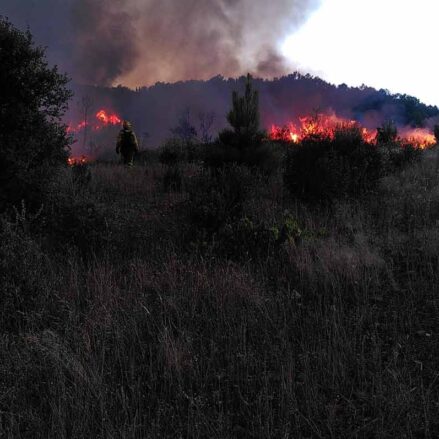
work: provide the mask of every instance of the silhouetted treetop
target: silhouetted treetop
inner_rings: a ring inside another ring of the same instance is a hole
[[[0,211],[12,204],[16,204],[23,200],[29,205],[37,206],[40,202],[42,193],[56,166],[66,162],[67,152],[69,142],[64,125],[60,121],[66,109],[71,93],[66,87],[68,78],[64,75],[59,74],[56,67],[50,68],[46,62],[44,48],[35,46],[30,31],[22,32],[16,28],[6,19],[0,17]]]

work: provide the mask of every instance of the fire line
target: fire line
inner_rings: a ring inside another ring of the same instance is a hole
[[[333,139],[338,128],[359,128],[364,141],[368,143],[376,143],[377,130],[370,130],[360,125],[357,121],[341,118],[335,115],[319,115],[317,116],[305,116],[299,118],[299,123],[289,122],[283,126],[273,124],[270,129],[269,136],[271,140],[297,144],[307,137],[325,137]],[[401,129],[401,139],[404,140],[418,148],[424,149],[436,144],[436,140],[433,134],[427,129]]]

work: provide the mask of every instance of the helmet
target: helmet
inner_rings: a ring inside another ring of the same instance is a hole
[[[128,130],[132,128],[132,126],[130,122],[126,120],[124,120],[123,123],[123,129]]]

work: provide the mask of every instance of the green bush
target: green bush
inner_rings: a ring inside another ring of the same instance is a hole
[[[56,67],[51,69],[47,66],[44,49],[35,46],[30,32],[21,32],[6,20],[0,17],[0,82],[2,86],[0,120],[0,212],[9,206],[18,204],[24,199],[28,207],[38,209],[41,205],[41,201],[56,167],[66,163],[67,151],[70,141],[61,122],[61,118],[66,109],[71,93],[65,88],[68,80],[65,76],[59,74]]]
[[[302,228],[296,218],[286,211],[281,221],[272,225],[266,224],[260,221],[244,216],[231,223],[227,223],[224,227],[220,229],[216,237],[216,244],[219,252],[230,258],[237,259],[250,259],[262,257],[266,258],[273,255],[280,250],[283,244],[288,243],[298,244],[304,239],[309,239],[317,236]]]
[[[293,195],[304,200],[312,200],[329,201],[335,198],[349,196],[357,196],[374,189],[381,174],[381,162],[377,147],[364,141],[359,127],[345,127],[341,126],[335,130],[334,137],[324,136],[314,136],[306,138],[299,144],[294,146],[288,151],[284,176],[284,183]]]
[[[205,233],[210,236],[216,233],[221,227],[242,217],[243,213],[244,205],[252,184],[252,177],[250,171],[245,167],[234,165],[230,165],[216,171],[215,172],[207,170],[190,181],[188,189],[189,195],[188,208],[189,218],[194,230],[198,233]]]
[[[293,242],[298,243],[303,237],[308,236],[306,231],[302,229],[295,218],[287,212],[280,222],[265,221],[249,215],[246,206],[259,177],[252,173],[248,167],[234,164],[214,171],[206,171],[191,180],[188,188],[189,196],[187,208],[189,219],[189,242],[198,250],[204,251],[208,250],[232,259],[246,259],[270,256],[286,242]]]

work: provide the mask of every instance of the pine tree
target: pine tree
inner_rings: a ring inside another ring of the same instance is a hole
[[[267,175],[276,172],[279,166],[280,161],[280,157],[270,144],[264,141],[267,137],[266,131],[260,129],[259,102],[259,92],[253,88],[252,77],[248,73],[245,88],[245,93],[241,96],[235,91],[232,95],[232,110],[227,114],[227,119],[232,129],[225,129],[219,133],[219,139],[215,144],[207,153],[204,162],[207,166],[214,168],[218,168],[233,164],[243,165],[253,168],[258,169]]]
[[[251,74],[248,74],[245,88],[245,92],[243,96],[239,96],[236,91],[233,92],[232,97],[232,109],[228,114],[227,119],[237,135],[243,135],[253,137],[259,132],[259,95],[258,91],[253,89]]]
[[[253,88],[252,77],[248,73],[246,82],[244,95],[240,96],[235,90],[232,95],[232,110],[227,114],[227,119],[232,128],[223,130],[218,137],[223,145],[240,151],[252,149],[253,150],[257,149],[261,144],[264,134],[259,128],[259,92]]]

